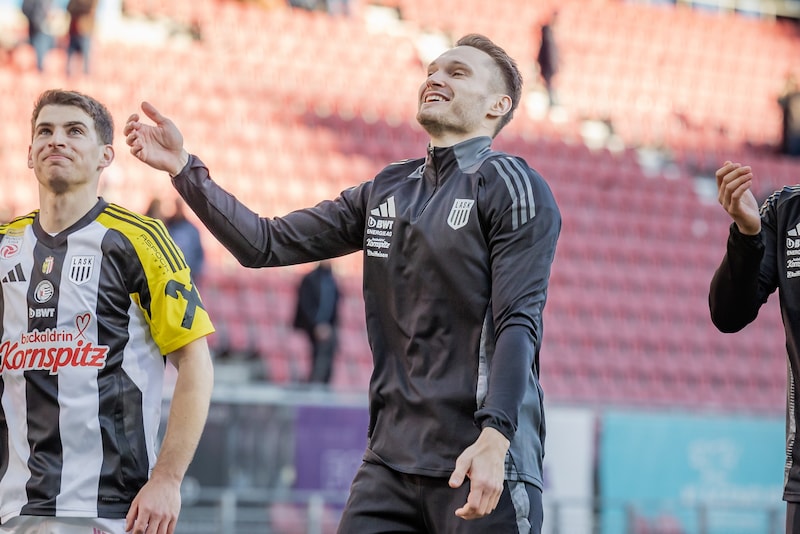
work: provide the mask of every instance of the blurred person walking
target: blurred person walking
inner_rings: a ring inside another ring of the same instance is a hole
[[[197,287],[201,287],[205,266],[205,251],[200,233],[195,224],[188,220],[184,208],[184,201],[179,198],[175,198],[173,213],[165,218],[165,223],[171,237],[182,251],[192,274],[193,281]]]
[[[141,108],[154,125],[144,124],[134,112],[124,130],[132,153],[142,161],[171,175],[173,185],[211,231],[245,267],[267,267],[312,262],[363,250],[363,286],[368,335],[374,363],[369,392],[370,414],[367,449],[354,480],[339,528],[341,534],[398,532],[483,534],[489,532],[540,533],[542,521],[542,467],[545,427],[538,359],[542,338],[542,314],[562,218],[546,181],[520,157],[491,150],[492,140],[511,119],[522,94],[522,79],[515,61],[485,36],[467,35],[429,64],[417,96],[417,119],[430,136],[425,156],[391,163],[372,180],[342,191],[338,198],[276,218],[260,217],[215,183],[201,160],[183,149],[183,136],[174,123],[145,101]]]

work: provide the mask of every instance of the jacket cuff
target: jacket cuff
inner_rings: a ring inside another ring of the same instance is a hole
[[[513,441],[515,430],[511,423],[507,419],[492,415],[488,415],[479,422],[481,430],[488,427],[492,428],[501,433],[504,437],[510,441]]]

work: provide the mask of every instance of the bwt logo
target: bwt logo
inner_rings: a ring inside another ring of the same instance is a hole
[[[55,308],[35,309],[29,307],[29,318],[53,318],[55,313]]]
[[[787,249],[796,249],[800,248],[800,238],[787,238],[786,241],[786,245]]]
[[[374,228],[385,230],[391,230],[393,226],[394,221],[385,219],[376,219],[372,217],[369,217],[368,222],[369,227]]]

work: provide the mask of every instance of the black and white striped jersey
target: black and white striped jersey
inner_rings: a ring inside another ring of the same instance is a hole
[[[182,256],[162,223],[100,199],[93,209],[71,227],[53,236],[43,231],[36,211],[0,227],[0,466],[0,523],[18,515],[124,518],[134,497],[147,480],[155,459],[166,354],[214,331]]]

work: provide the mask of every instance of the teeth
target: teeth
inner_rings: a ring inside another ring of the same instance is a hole
[[[446,100],[442,97],[438,95],[428,95],[425,100],[426,103],[431,102],[442,102]]]

